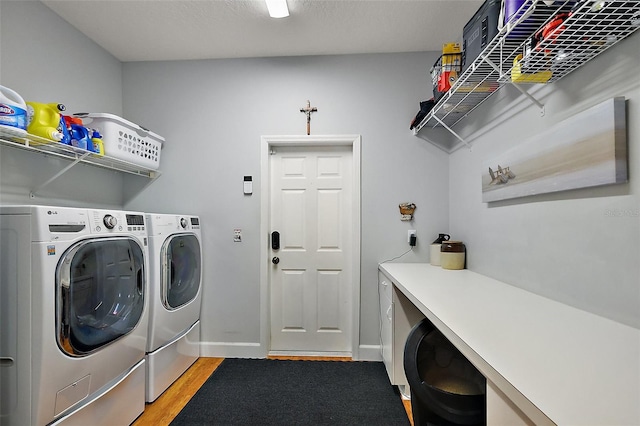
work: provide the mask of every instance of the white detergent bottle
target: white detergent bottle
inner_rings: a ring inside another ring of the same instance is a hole
[[[27,111],[26,104],[24,100],[18,93],[7,87],[0,85],[0,133],[7,133],[11,135],[25,136],[28,122]]]

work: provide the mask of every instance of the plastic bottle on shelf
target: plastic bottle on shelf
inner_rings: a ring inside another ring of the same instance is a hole
[[[102,138],[102,135],[96,129],[92,129],[90,130],[91,136],[91,141],[93,145],[93,147],[92,151],[98,155],[99,156],[104,156],[104,146]]]
[[[60,114],[60,121],[59,130],[60,128],[62,134],[62,138],[59,142],[66,145],[71,145],[71,137],[70,130],[67,126],[66,120],[64,115]]]
[[[28,122],[27,107],[23,98],[16,91],[4,86],[0,86],[0,128],[6,132],[13,135],[22,136],[26,135],[26,131]]]
[[[33,135],[41,137],[52,141],[59,142],[63,140],[64,136],[60,112],[67,108],[62,104],[56,103],[41,103],[28,101],[26,102],[29,119],[27,128],[27,132]]]
[[[65,121],[71,137],[71,145],[77,148],[93,151],[92,150],[93,145],[91,141],[91,137],[89,131],[83,124],[82,120],[78,117],[64,116]]]

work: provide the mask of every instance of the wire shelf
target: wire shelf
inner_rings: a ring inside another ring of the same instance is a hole
[[[430,128],[443,127],[462,140],[452,129],[471,112],[502,87],[508,84],[548,84],[559,80],[640,28],[640,1],[557,1],[550,7],[537,0],[527,0],[509,21],[487,45],[477,58],[463,71],[456,82],[414,129],[415,135],[424,127]]]
[[[98,167],[136,175],[154,179],[160,175],[159,171],[147,169],[138,165],[106,156],[99,156],[93,152],[56,142],[30,134],[20,135],[14,132],[4,130],[0,125],[0,144],[32,152],[40,153],[66,159],[75,162],[87,164]]]

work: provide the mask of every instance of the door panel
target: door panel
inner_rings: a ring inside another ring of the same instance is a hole
[[[271,351],[305,351],[322,352],[351,351],[352,323],[351,241],[352,187],[351,165],[352,157],[351,147],[333,146],[329,147],[296,147],[278,148],[271,158],[271,230],[279,230],[281,237],[281,246],[279,250],[271,250],[269,255],[279,257],[280,263],[271,265]]]
[[[282,317],[282,326],[283,330],[305,330],[303,311],[303,304],[305,299],[304,291],[305,287],[304,285],[305,271],[283,271],[282,276],[282,288],[280,310]]]
[[[278,229],[282,229],[281,234],[285,236],[281,241],[281,247],[283,250],[304,249],[304,242],[306,241],[305,216],[304,214],[306,191],[300,190],[283,190],[281,195],[282,197],[282,224]]]
[[[333,330],[340,331],[340,319],[341,313],[339,309],[340,303],[340,279],[341,271],[318,271],[318,292],[317,296],[318,304],[317,308],[318,314],[318,331],[324,331]]]
[[[340,222],[342,221],[340,215],[341,211],[340,204],[342,195],[341,191],[331,190],[322,190],[318,192],[318,240],[318,250],[340,250],[340,244],[342,243]]]

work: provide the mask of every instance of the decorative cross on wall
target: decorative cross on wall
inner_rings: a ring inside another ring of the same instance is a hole
[[[307,135],[310,135],[310,127],[311,113],[316,112],[317,112],[317,108],[316,107],[312,107],[310,106],[310,102],[308,99],[306,108],[302,108],[301,107],[300,112],[306,113],[307,123]]]

